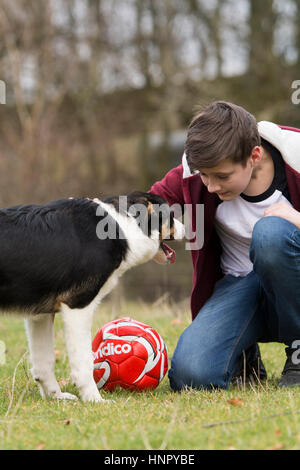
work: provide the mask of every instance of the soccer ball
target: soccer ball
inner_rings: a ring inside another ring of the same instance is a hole
[[[97,333],[92,343],[92,348],[94,359],[94,379],[98,388],[113,391],[118,386],[127,389],[139,391],[143,390],[156,388],[166,374],[168,367],[168,355],[166,346],[162,338],[154,329],[147,325],[138,321],[126,317],[112,321],[104,325]]]

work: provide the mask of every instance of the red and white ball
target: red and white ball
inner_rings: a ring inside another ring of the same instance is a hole
[[[101,389],[112,391],[118,386],[126,389],[135,390],[143,390],[156,388],[166,374],[168,367],[168,355],[166,346],[163,340],[156,330],[141,322],[126,317],[112,321],[104,325],[97,333],[92,343],[92,347],[94,358],[94,378],[98,388]]]

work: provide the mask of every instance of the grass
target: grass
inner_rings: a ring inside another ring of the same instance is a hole
[[[235,449],[300,449],[300,399],[299,388],[283,390],[278,387],[278,382],[285,359],[284,346],[274,343],[261,345],[262,354],[269,376],[268,381],[257,386],[237,387],[232,386],[229,390],[211,392],[190,390],[179,393],[172,392],[166,377],[155,391],[143,393],[132,393],[121,389],[112,394],[101,392],[105,398],[113,398],[113,402],[97,405],[74,402],[60,402],[40,399],[38,388],[30,376],[26,341],[22,318],[0,317],[0,340],[6,341],[6,363],[0,366],[0,449],[97,449],[116,450],[163,449],[205,449],[212,450]],[[134,303],[110,300],[103,304],[95,316],[93,333],[107,321],[123,316],[128,316],[145,322],[157,329],[167,344],[171,356],[180,334],[190,321],[188,302],[172,305],[164,298],[150,306],[140,301]],[[61,318],[56,318],[56,373],[64,391],[77,394],[76,389],[68,382],[69,368],[65,349]]]

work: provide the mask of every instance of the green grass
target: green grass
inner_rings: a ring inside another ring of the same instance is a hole
[[[105,449],[109,450],[150,449],[300,449],[300,389],[281,390],[277,385],[285,359],[284,346],[274,343],[261,345],[262,354],[269,376],[268,382],[254,387],[232,387],[228,390],[211,392],[190,390],[174,394],[170,389],[167,377],[154,392],[136,393],[120,390],[112,394],[102,392],[103,397],[114,399],[108,404],[84,404],[80,402],[61,402],[41,399],[36,385],[30,376],[26,341],[23,326],[23,320],[19,317],[0,317],[0,339],[6,343],[6,363],[0,366],[0,449]],[[180,334],[190,321],[188,302],[183,302],[179,305],[171,305],[163,299],[152,306],[141,302],[109,301],[104,303],[95,317],[93,333],[107,321],[123,316],[129,316],[147,323],[157,329],[167,344],[171,356]],[[65,349],[61,318],[56,318],[56,346],[57,352],[56,373],[63,386],[63,390],[77,394],[76,389],[68,382],[69,368]]]

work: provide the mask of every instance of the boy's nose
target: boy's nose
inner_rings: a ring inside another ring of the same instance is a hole
[[[209,183],[207,186],[208,191],[211,193],[217,192],[221,190],[221,189],[220,185]]]

